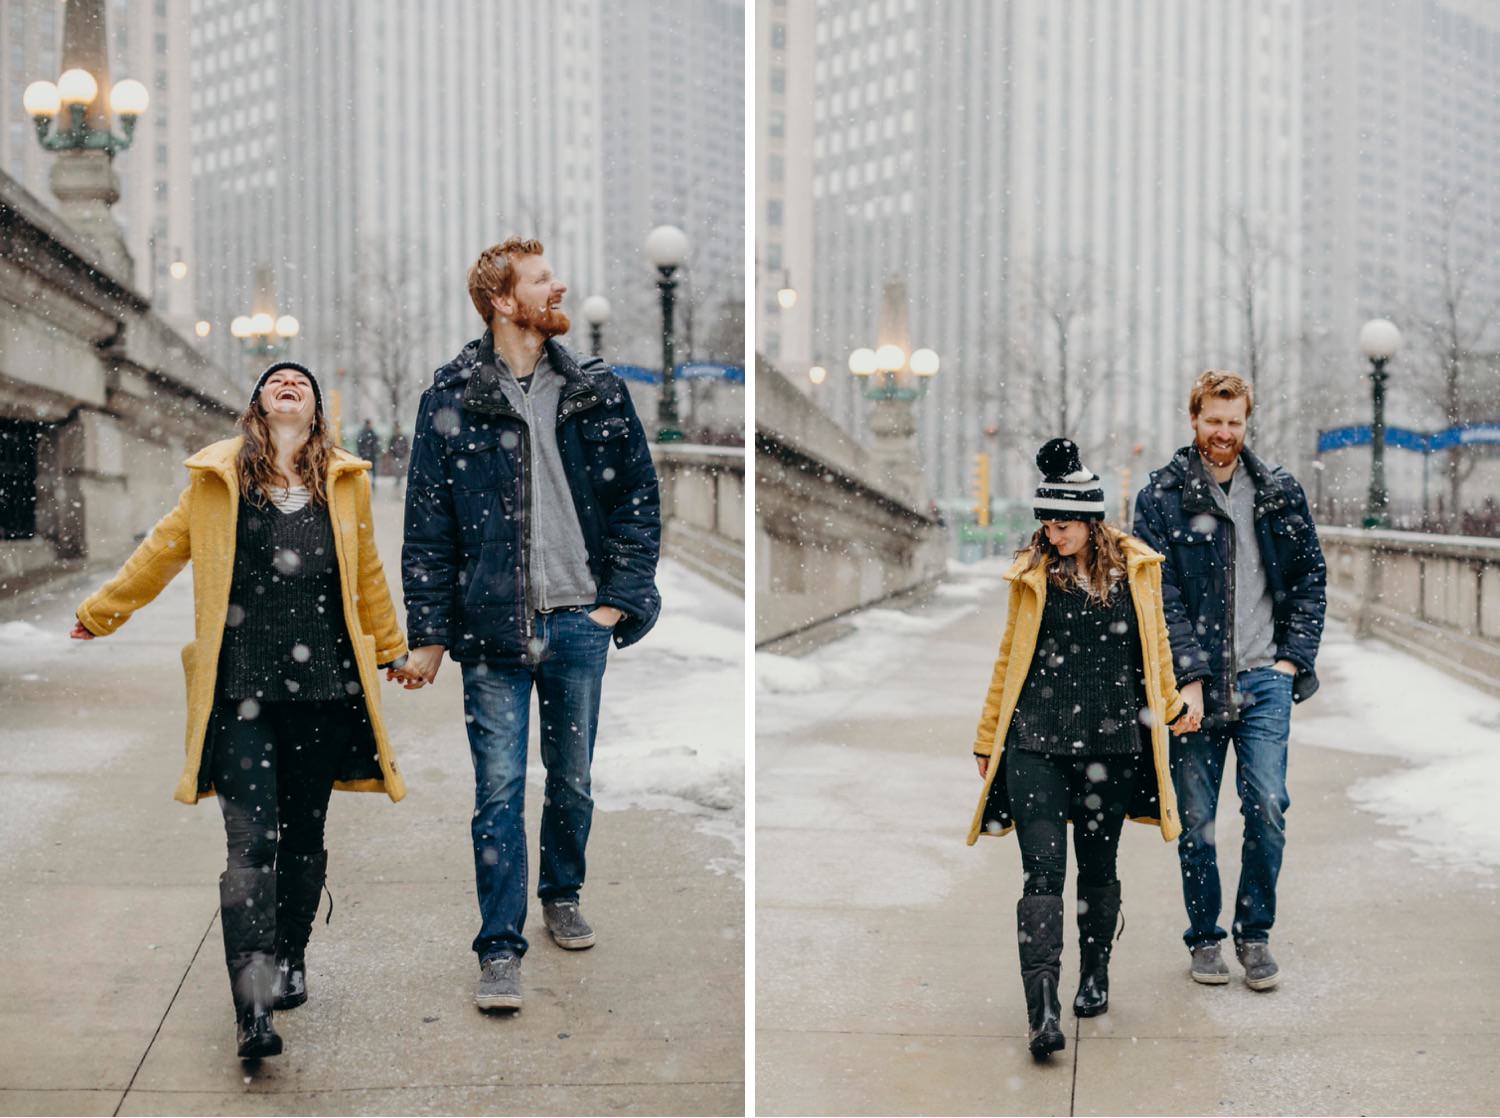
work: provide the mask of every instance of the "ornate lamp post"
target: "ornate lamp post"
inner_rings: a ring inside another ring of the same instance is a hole
[[[611,315],[611,307],[607,298],[601,295],[591,295],[584,300],[582,307],[583,316],[591,328],[591,346],[593,355],[602,355],[602,327],[608,322]]]
[[[63,217],[98,250],[105,265],[122,278],[131,275],[131,260],[119,228],[108,211],[119,198],[119,181],[112,168],[113,155],[130,147],[136,122],[150,103],[146,87],[130,78],[110,85],[104,0],[66,0],[62,55],[63,72],[56,83],[44,80],[31,83],[23,93],[23,106],[34,121],[38,142],[47,151],[60,153],[49,177]],[[121,117],[123,136],[113,134],[111,112]],[[109,87],[108,106],[100,92]]]
[[[1364,324],[1358,337],[1361,352],[1370,360],[1373,403],[1371,473],[1367,510],[1364,526],[1368,528],[1384,528],[1387,523],[1388,494],[1386,486],[1384,464],[1385,436],[1385,386],[1388,375],[1386,365],[1399,347],[1401,340],[1400,330],[1387,319],[1373,319]]]
[[[658,442],[680,441],[685,437],[678,427],[679,421],[676,403],[675,388],[673,314],[676,282],[673,274],[687,256],[690,245],[687,235],[680,229],[671,225],[661,225],[650,231],[645,246],[647,255],[658,271],[657,285],[660,292],[662,316],[663,371],[658,408]]]
[[[888,480],[906,489],[916,500],[921,494],[921,471],[917,453],[914,402],[926,395],[928,383],[941,367],[938,353],[926,347],[910,351],[909,311],[905,284],[891,279],[884,288],[877,347],[856,349],[847,360],[850,373],[861,379],[863,395],[873,402],[869,422],[874,438],[872,452],[883,463]]]
[[[260,312],[253,315],[241,315],[233,319],[230,328],[231,334],[241,341],[245,354],[258,358],[273,359],[285,356],[289,349],[291,339],[300,332],[300,325],[297,319],[289,314],[276,316],[268,312]]]

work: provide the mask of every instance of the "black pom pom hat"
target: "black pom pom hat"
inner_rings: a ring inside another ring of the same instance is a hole
[[[1082,465],[1079,450],[1075,443],[1065,438],[1054,438],[1042,446],[1035,457],[1044,479],[1036,490],[1033,503],[1035,517],[1042,521],[1103,520],[1105,516],[1104,495],[1100,478]]]
[[[313,373],[306,366],[292,360],[282,360],[271,363],[260,375],[250,395],[253,403],[258,397],[266,381],[272,373],[282,369],[290,369],[301,373],[307,378],[311,385],[315,400],[315,407],[319,410],[323,409],[323,401],[319,384]]]

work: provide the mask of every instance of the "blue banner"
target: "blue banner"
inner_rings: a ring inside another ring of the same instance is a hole
[[[695,362],[678,365],[674,371],[675,378],[684,380],[721,379],[733,383],[743,384],[745,380],[744,367],[714,363]],[[661,379],[660,369],[630,365],[612,365],[613,371],[624,380],[650,384],[659,384]]]
[[[1473,423],[1458,425],[1430,434],[1397,427],[1387,427],[1386,442],[1389,447],[1431,454],[1462,445],[1500,445],[1500,423]],[[1373,440],[1372,429],[1368,424],[1324,430],[1318,434],[1318,453],[1350,447],[1369,445]]]

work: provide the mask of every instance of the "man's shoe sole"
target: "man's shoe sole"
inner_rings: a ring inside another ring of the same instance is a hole
[[[1197,983],[1207,985],[1217,985],[1228,984],[1231,976],[1227,973],[1206,973],[1190,971],[1191,978]]]
[[[1247,986],[1251,989],[1257,991],[1265,991],[1275,988],[1280,982],[1280,971],[1268,977],[1259,979],[1251,979],[1247,976],[1245,980]]]
[[[482,1010],[521,1010],[523,998],[519,995],[493,995],[485,996],[476,994],[474,1000],[477,1007]]]
[[[560,947],[566,950],[582,950],[594,946],[597,937],[592,932],[586,936],[574,937],[560,937],[552,935],[554,942]]]

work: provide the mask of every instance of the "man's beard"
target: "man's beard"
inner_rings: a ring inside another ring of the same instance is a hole
[[[1222,468],[1231,465],[1239,455],[1243,449],[1245,441],[1243,436],[1239,437],[1227,452],[1211,445],[1210,437],[1196,436],[1195,444],[1201,456],[1214,466]]]
[[[517,328],[534,330],[546,338],[556,337],[567,333],[571,327],[571,321],[568,315],[559,308],[549,308],[544,306],[540,309],[532,309],[523,304],[518,303],[511,320]]]

